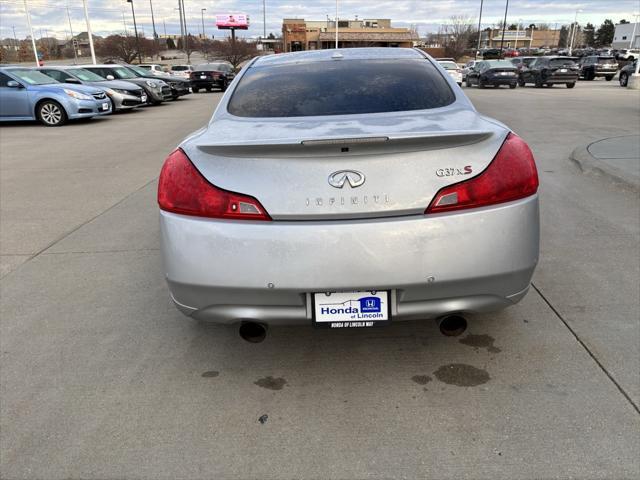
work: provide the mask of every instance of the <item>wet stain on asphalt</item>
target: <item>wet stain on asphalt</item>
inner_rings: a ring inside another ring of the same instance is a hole
[[[487,371],[465,364],[450,364],[442,366],[435,371],[434,374],[437,379],[447,384],[465,387],[474,387],[488,382],[491,378]]]
[[[425,385],[429,382],[432,381],[432,378],[426,375],[416,375],[411,378],[411,380],[420,385]]]
[[[265,415],[260,416],[258,420],[259,423],[263,425],[267,422],[268,418],[268,415],[264,414]]]
[[[219,372],[217,371],[213,371],[213,370],[211,371],[207,371],[201,374],[203,375],[200,376],[207,378],[214,378],[219,376]]]
[[[275,378],[270,376],[259,379],[253,383],[260,387],[272,390],[282,390],[287,383],[287,381],[283,378]]]
[[[477,335],[469,334],[464,338],[459,340],[459,342],[465,345],[473,347],[477,350],[477,349],[482,348],[486,348],[488,352],[493,353],[498,353],[502,350],[494,346],[495,339],[488,335]]]

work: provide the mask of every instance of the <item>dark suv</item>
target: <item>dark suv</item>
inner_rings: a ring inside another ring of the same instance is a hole
[[[193,67],[193,71],[190,75],[190,78],[193,92],[196,93],[201,89],[206,89],[209,93],[214,88],[219,89],[224,92],[235,75],[233,67],[230,63],[222,62],[215,63],[201,64]]]
[[[617,72],[618,68],[618,64],[614,56],[588,56],[586,57],[582,57],[579,62],[580,66],[580,76],[586,80],[593,80],[597,77],[604,77],[607,81],[611,81]]]
[[[517,80],[516,68],[509,60],[483,60],[475,64],[473,68],[466,76],[466,86],[470,87],[476,83],[479,89],[489,85],[496,87],[507,84],[510,88],[515,89]]]
[[[526,67],[521,70],[519,74],[518,81],[519,86],[523,87],[528,83],[532,83],[538,88],[544,85],[550,87],[556,84],[564,84],[569,88],[573,88],[578,80],[579,72],[579,68],[575,63],[574,59],[570,57],[554,56],[544,56],[537,58]]]

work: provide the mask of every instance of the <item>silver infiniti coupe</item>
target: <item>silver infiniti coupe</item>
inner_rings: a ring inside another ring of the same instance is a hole
[[[379,326],[398,320],[431,318],[450,319],[442,333],[457,334],[465,327],[464,314],[497,310],[517,303],[526,295],[539,255],[538,177],[532,153],[525,142],[502,123],[480,115],[446,71],[424,53],[415,49],[366,48],[311,51],[261,57],[249,62],[226,91],[208,125],[185,139],[163,164],[158,188],[164,268],[172,299],[182,312],[197,319],[245,325],[245,337],[260,335],[269,324],[306,324],[329,328]]]

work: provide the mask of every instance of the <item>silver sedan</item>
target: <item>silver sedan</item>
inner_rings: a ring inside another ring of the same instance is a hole
[[[185,139],[167,159],[160,174],[158,193],[165,274],[173,301],[183,313],[197,319],[241,325],[241,335],[249,340],[262,339],[269,324],[305,324],[326,328],[382,326],[398,320],[438,318],[444,334],[459,334],[466,326],[466,314],[499,310],[517,303],[526,295],[539,255],[538,177],[532,153],[526,143],[501,122],[481,116],[446,71],[423,52],[412,49],[364,48],[302,52],[257,58],[248,64],[226,91],[208,125]]]

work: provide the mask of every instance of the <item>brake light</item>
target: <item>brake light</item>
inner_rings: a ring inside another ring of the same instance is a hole
[[[535,194],[539,184],[535,162],[531,151],[526,143],[517,135],[510,133],[495,157],[486,169],[479,175],[471,179],[452,185],[443,188],[438,192],[425,213],[437,213],[486,206],[515,200]]]
[[[160,208],[165,211],[186,215],[214,218],[258,220],[270,220],[269,216],[258,200],[252,197],[224,190],[217,187],[208,182],[200,173],[182,150],[177,149],[166,159],[160,174],[158,186],[158,203]]]

